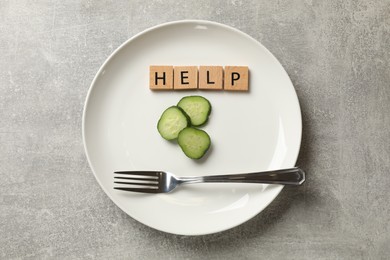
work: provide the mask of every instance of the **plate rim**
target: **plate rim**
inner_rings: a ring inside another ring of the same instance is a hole
[[[222,232],[239,226],[245,223],[259,214],[271,204],[284,188],[284,185],[275,185],[274,189],[276,191],[270,200],[261,208],[253,214],[247,215],[247,217],[244,221],[215,230],[211,230],[210,232],[195,232],[190,234],[184,233],[178,233],[147,225],[141,220],[127,213],[123,207],[115,202],[110,194],[106,189],[99,179],[93,166],[89,155],[86,140],[86,116],[89,100],[97,80],[106,66],[124,47],[143,35],[163,27],[180,24],[204,24],[218,26],[236,33],[255,43],[258,46],[270,56],[281,68],[282,73],[286,74],[287,77],[293,88],[295,102],[298,106],[299,114],[298,112],[299,134],[298,147],[296,154],[291,156],[294,158],[294,165],[296,164],[300,151],[302,143],[302,132],[303,128],[302,121],[302,111],[296,90],[287,72],[279,61],[262,43],[246,33],[234,27],[214,21],[198,19],[184,19],[182,20],[178,20],[161,23],[148,28],[137,33],[125,41],[108,56],[99,68],[94,77],[89,87],[84,103],[82,118],[82,136],[84,151],[89,166],[97,182],[104,192],[116,206],[120,208],[125,214],[146,226],[167,233],[178,235],[196,236],[212,234]]]

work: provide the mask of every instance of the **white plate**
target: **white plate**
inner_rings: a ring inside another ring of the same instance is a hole
[[[284,186],[278,185],[246,184],[201,184],[182,187],[169,194],[139,194],[113,190],[113,170],[164,170],[183,176],[248,172],[290,167],[295,165],[301,142],[301,117],[298,99],[290,79],[281,65],[271,53],[258,42],[246,34],[228,26],[209,21],[179,21],[156,26],[133,37],[117,49],[103,64],[93,81],[86,100],[83,118],[83,139],[88,160],[98,182],[112,201],[133,218],[153,228],[174,234],[195,235],[207,234],[225,230],[245,222],[263,210],[279,193]],[[149,65],[248,65],[250,70],[250,91],[246,93],[220,91],[154,92],[149,90]],[[199,94],[209,99],[213,107],[209,122],[204,128],[212,138],[212,147],[205,159],[197,162],[186,157],[178,146],[161,138],[155,126],[164,109],[177,103],[182,96]]]

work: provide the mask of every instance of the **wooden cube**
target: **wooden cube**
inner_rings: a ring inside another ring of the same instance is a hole
[[[198,87],[198,70],[197,66],[175,66],[174,69],[174,89],[177,90],[182,90],[197,89]]]
[[[248,91],[249,71],[247,66],[225,66],[224,79],[224,89],[228,91]]]
[[[199,71],[199,89],[212,90],[222,90],[223,88],[223,67],[221,66],[200,66]]]
[[[173,88],[173,66],[150,66],[150,89],[155,90],[172,90]]]

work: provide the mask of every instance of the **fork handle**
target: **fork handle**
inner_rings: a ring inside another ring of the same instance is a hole
[[[272,184],[295,185],[301,185],[305,180],[305,172],[301,169],[297,167],[292,168],[272,171],[257,172],[238,174],[214,175],[207,176],[193,177],[180,177],[179,182],[183,184],[188,183],[214,182],[225,183],[257,183]]]

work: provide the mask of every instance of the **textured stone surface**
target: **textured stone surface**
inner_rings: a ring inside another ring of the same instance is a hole
[[[141,0],[137,1],[20,1],[2,0],[0,4],[0,209],[0,259],[25,258],[53,258],[214,259],[387,259],[390,254],[390,128],[390,2],[386,0],[345,0],[324,1],[306,0],[278,1],[220,1],[156,1]],[[200,237],[174,236],[150,229],[127,216],[109,200],[95,181],[84,155],[81,137],[81,118],[84,100],[92,78],[108,55],[129,37],[149,27],[163,22],[188,18],[213,20],[233,26],[249,34],[263,43],[281,62],[289,74],[296,88],[301,103],[304,127],[302,149],[297,163],[309,172],[307,184],[300,188],[286,188],[266,210],[245,224],[226,232]]]

